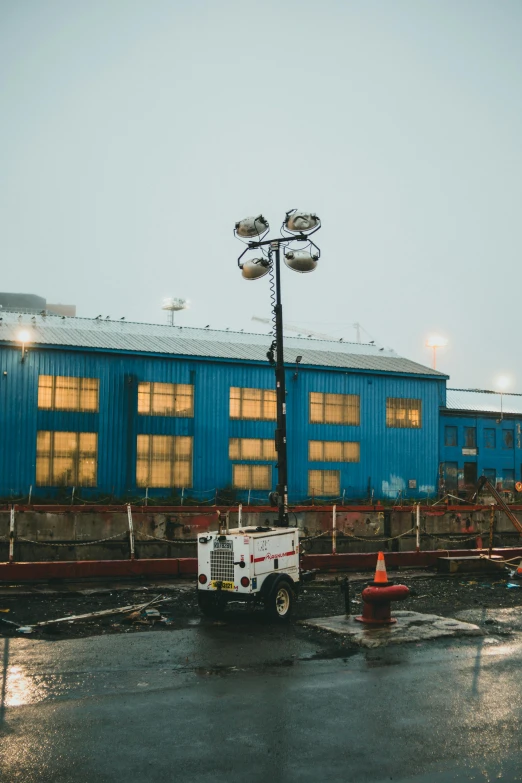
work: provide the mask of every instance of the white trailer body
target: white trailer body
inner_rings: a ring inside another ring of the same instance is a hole
[[[229,600],[243,600],[268,604],[278,599],[274,594],[278,584],[286,583],[291,594],[288,600],[291,604],[300,582],[298,528],[245,527],[233,529],[225,533],[214,532],[200,535],[198,539],[198,595],[200,606],[205,613],[214,615],[218,612],[211,609],[219,604],[224,607]]]

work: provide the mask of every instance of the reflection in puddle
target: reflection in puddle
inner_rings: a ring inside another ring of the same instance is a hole
[[[42,700],[44,697],[41,686],[39,686],[30,678],[26,675],[22,666],[14,666],[8,667],[6,675],[5,692],[5,706],[11,707],[22,706]]]
[[[36,703],[43,700],[47,697],[49,688],[48,683],[41,678],[30,677],[25,667],[21,665],[9,665],[9,639],[3,639],[3,646],[2,665],[0,671],[0,723],[2,722],[5,708],[21,706]]]

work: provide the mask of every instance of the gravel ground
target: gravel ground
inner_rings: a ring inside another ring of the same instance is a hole
[[[168,582],[112,583],[108,584],[90,583],[0,587],[0,636],[17,636],[21,634],[2,619],[26,626],[45,620],[148,602],[160,594],[166,598],[157,606],[166,622],[149,621],[127,622],[121,614],[72,622],[68,621],[36,630],[32,637],[45,638],[71,638],[113,633],[130,633],[147,630],[158,632],[183,627],[197,622],[200,617],[194,581],[173,580]],[[505,578],[501,572],[498,577],[471,576],[441,576],[427,572],[393,575],[394,581],[407,584],[410,588],[410,597],[399,607],[420,612],[451,616],[466,610],[522,608],[522,582],[518,582],[520,587],[508,588],[509,578]],[[305,585],[296,605],[295,618],[300,619],[341,614],[345,612],[344,597],[340,589],[341,576],[321,575],[316,581]],[[363,574],[350,574],[350,605],[352,614],[359,614],[362,609],[360,593],[370,577]],[[248,613],[238,603],[227,612],[229,622],[240,622]],[[260,622],[265,622],[263,611],[255,610]],[[491,618],[484,621],[491,624]]]

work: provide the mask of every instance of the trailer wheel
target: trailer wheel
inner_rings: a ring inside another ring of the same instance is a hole
[[[201,611],[205,616],[215,619],[221,618],[225,612],[227,601],[226,597],[221,594],[208,593],[198,590],[198,604]]]
[[[290,617],[293,611],[295,596],[290,582],[286,580],[280,580],[277,584],[265,602],[265,607],[271,618],[279,622],[287,621]]]

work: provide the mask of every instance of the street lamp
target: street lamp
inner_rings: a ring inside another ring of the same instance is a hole
[[[234,234],[241,240],[247,240],[247,247],[238,258],[238,264],[244,279],[249,280],[257,280],[269,273],[271,280],[271,295],[274,317],[275,337],[267,353],[268,362],[275,367],[277,426],[275,433],[275,442],[277,454],[278,481],[274,500],[278,508],[278,527],[288,527],[288,475],[287,452],[286,403],[286,390],[284,364],[283,333],[283,317],[281,297],[280,268],[281,247],[284,247],[284,259],[286,266],[296,272],[307,273],[314,270],[320,257],[320,250],[310,238],[322,226],[318,215],[292,210],[286,213],[281,229],[281,236],[273,239],[264,239],[269,231],[269,222],[261,215],[247,218],[235,224]],[[260,249],[262,253],[242,261],[247,252]],[[292,243],[301,243],[293,248]]]
[[[30,335],[28,331],[22,329],[17,336],[17,340],[21,343],[22,349],[21,358],[21,362],[24,362],[25,360],[26,343],[30,341]]]
[[[500,394],[500,421],[504,420],[503,419],[503,395],[509,387],[510,383],[510,379],[506,376],[501,376],[497,378],[496,384]]]
[[[446,347],[448,342],[447,339],[439,335],[432,335],[426,342],[426,346],[433,349],[433,369],[436,370],[436,352],[438,348]]]

